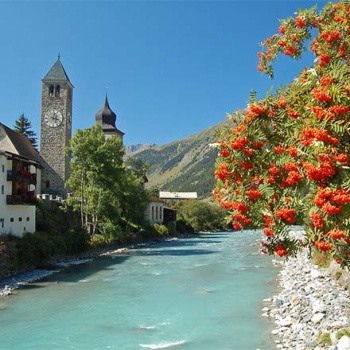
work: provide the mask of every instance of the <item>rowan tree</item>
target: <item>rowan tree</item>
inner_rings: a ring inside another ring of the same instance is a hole
[[[217,182],[214,192],[215,198],[230,214],[234,228],[258,227],[263,229],[266,239],[263,243],[265,252],[287,257],[294,254],[303,246],[329,253],[344,266],[350,266],[350,178],[349,174],[350,122],[350,69],[350,5],[346,2],[329,3],[318,12],[316,7],[298,11],[296,16],[282,20],[278,33],[265,40],[259,55],[258,69],[273,78],[273,62],[282,54],[298,60],[307,49],[314,55],[314,64],[302,70],[295,80],[259,102],[253,93],[244,115],[233,114],[230,118],[235,122],[234,128],[223,130],[218,141],[219,153],[215,174]],[[298,239],[290,233],[290,225],[300,223],[304,226],[305,236]]]

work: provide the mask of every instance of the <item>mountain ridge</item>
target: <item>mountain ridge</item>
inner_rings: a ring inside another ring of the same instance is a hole
[[[210,144],[215,143],[217,139],[216,135],[216,131],[232,123],[227,119],[217,124],[196,133],[184,139],[168,143],[164,145],[157,145],[131,154],[134,158],[139,159],[148,164],[149,168],[147,174],[148,182],[145,187],[149,189],[155,188],[159,190],[181,192],[197,192],[199,198],[209,198],[215,183],[214,173],[215,161],[217,157],[218,151],[215,147],[210,147]]]

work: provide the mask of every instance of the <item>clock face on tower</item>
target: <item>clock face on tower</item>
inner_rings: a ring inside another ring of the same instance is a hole
[[[45,114],[44,119],[45,123],[50,127],[56,127],[60,125],[63,119],[62,113],[59,111],[55,109],[51,109]]]

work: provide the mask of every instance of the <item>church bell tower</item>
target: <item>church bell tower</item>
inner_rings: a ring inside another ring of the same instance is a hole
[[[66,151],[70,141],[72,133],[72,103],[73,87],[58,55],[58,59],[42,80],[41,120],[40,147],[40,153],[43,165],[41,191],[44,193],[56,195],[65,198],[66,196],[65,183],[69,176],[69,158]]]

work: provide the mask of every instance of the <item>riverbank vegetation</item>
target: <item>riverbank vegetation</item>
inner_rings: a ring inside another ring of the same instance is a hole
[[[164,239],[170,236],[207,230],[221,229],[225,227],[224,212],[217,204],[195,201],[173,202],[168,205],[178,213],[178,220],[165,224],[159,223],[151,224],[146,221],[145,214],[147,204],[155,193],[149,193],[143,185],[147,167],[142,161],[135,159],[124,159],[124,150],[121,140],[115,137],[106,139],[99,124],[87,130],[78,130],[72,139],[69,151],[72,158],[70,179],[66,182],[70,193],[66,202],[62,203],[48,200],[38,200],[36,211],[36,219],[37,233],[25,233],[22,238],[10,234],[0,237],[0,278],[38,267],[48,266],[52,260],[58,257],[83,254],[101,249],[124,246]]]
[[[51,268],[51,264],[55,259],[63,257],[72,257],[89,254],[102,249],[113,249],[117,247],[124,247],[136,244],[162,240],[180,235],[199,232],[205,230],[216,230],[226,228],[223,219],[224,214],[217,205],[198,202],[194,205],[194,212],[187,212],[188,208],[193,208],[189,202],[176,206],[179,213],[179,219],[166,225],[157,223],[152,225],[144,221],[141,225],[131,224],[130,220],[127,225],[117,227],[113,226],[109,229],[92,234],[81,228],[79,216],[68,207],[63,207],[56,203],[39,201],[37,209],[37,225],[40,230],[34,233],[25,233],[22,238],[9,234],[0,237],[0,279],[17,273],[37,268]],[[218,209],[221,213],[216,216]]]
[[[265,40],[259,55],[258,69],[273,78],[273,63],[280,54],[299,60],[306,50],[313,58],[310,66],[303,69],[295,80],[274,93],[268,93],[266,98],[259,101],[253,92],[244,115],[234,114],[230,117],[235,124],[234,129],[224,129],[219,135],[218,145],[220,154],[217,160],[215,198],[229,212],[234,228],[239,229],[252,226],[262,228],[267,238],[263,243],[263,252],[287,257],[293,255],[303,247],[330,254],[341,266],[350,266],[350,178],[349,174],[350,130],[350,69],[350,3],[345,2],[329,3],[319,11],[315,7],[298,11],[295,16],[281,21],[278,33]],[[289,234],[289,225],[301,222],[305,229],[305,236],[297,240]]]

